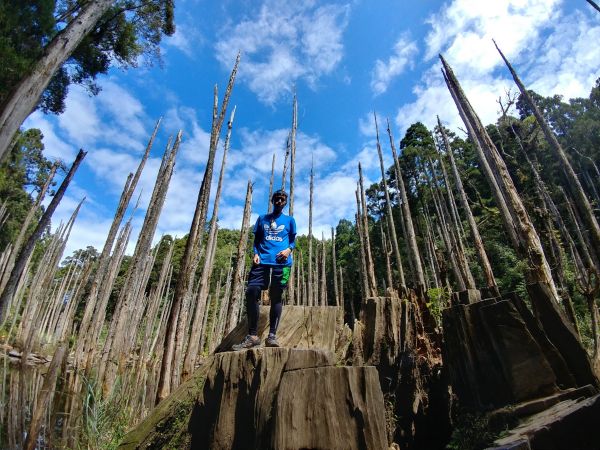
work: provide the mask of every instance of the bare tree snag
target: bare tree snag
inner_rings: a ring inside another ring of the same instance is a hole
[[[314,158],[311,162],[311,166],[309,188],[309,218],[308,241],[308,288],[309,286],[308,295],[308,306],[313,306],[318,300],[314,296],[314,291],[313,286],[315,282],[313,271],[313,242],[312,225],[314,182]]]
[[[528,268],[525,275],[529,283],[534,283],[538,282],[547,284],[552,294],[552,300],[559,304],[559,296],[546,258],[538,235],[510,177],[507,167],[467,99],[451,69],[440,54],[445,71],[445,75],[449,88],[455,99],[457,106],[466,119],[465,123],[478,151],[480,162],[487,167],[484,171],[491,185],[496,184],[503,189],[492,189],[498,202],[510,205],[511,214],[506,206],[500,207],[505,224],[505,228],[509,231],[509,235],[515,234],[516,242],[515,249],[520,256],[528,259]]]
[[[481,264],[487,287],[492,288],[497,292],[497,284],[494,277],[493,271],[486,252],[476,223],[470,207],[468,201],[461,178],[456,165],[451,147],[444,129],[438,116],[437,118],[438,126],[442,137],[442,141],[449,159],[454,177],[455,185],[458,192],[458,196],[463,210],[467,218],[472,238]]]
[[[294,92],[293,104],[292,125],[290,133],[290,181],[289,204],[289,215],[293,217],[294,211],[294,200],[295,178],[296,139],[297,131],[297,100],[296,95]],[[296,294],[295,289],[295,285],[294,272],[292,271],[289,282],[288,295],[292,303],[300,304],[299,294]]]
[[[214,200],[212,218],[210,224],[210,229],[207,243],[207,247],[212,249],[210,254],[206,254],[205,261],[200,280],[200,293],[197,298],[196,313],[193,320],[190,332],[188,337],[183,334],[176,334],[176,344],[180,346],[176,351],[176,355],[179,353],[180,358],[183,351],[183,344],[185,339],[187,342],[187,348],[183,365],[182,376],[183,381],[187,380],[193,371],[197,355],[199,350],[198,345],[201,333],[206,331],[201,329],[200,324],[201,317],[198,312],[207,300],[213,268],[215,251],[217,240],[217,225],[219,206],[228,152],[230,144],[230,138],[236,109],[234,106],[228,124],[228,129],[226,137],[216,193]],[[178,370],[178,366],[174,366],[174,375]],[[180,315],[180,321],[187,319]]]
[[[55,73],[69,57],[84,38],[92,29],[100,18],[109,8],[113,4],[113,0],[97,0],[86,4],[79,15],[73,20],[60,32],[51,41],[44,49],[42,57],[36,62],[29,74],[20,82],[6,99],[1,107],[0,116],[0,162],[4,158],[16,132],[38,103],[40,97]]]
[[[390,141],[390,146],[392,151],[396,173],[397,183],[401,199],[401,209],[406,230],[406,234],[405,238],[407,242],[414,279],[413,281],[418,286],[425,287],[425,279],[419,253],[412,217],[401,170],[398,157],[396,151],[390,126],[388,119],[387,124],[387,130]]]
[[[377,285],[374,270],[374,265],[370,243],[368,219],[368,211],[366,205],[366,199],[363,178],[362,167],[360,163],[358,164],[359,178],[359,188],[361,208],[362,213],[360,217],[362,221],[361,226],[365,247],[365,251],[366,267],[367,271],[365,275],[367,276],[369,290],[365,291],[365,296],[377,296]],[[400,264],[399,272],[402,268]]]
[[[202,239],[206,222],[211,186],[215,155],[217,148],[221,129],[237,72],[241,54],[238,53],[224,96],[220,114],[217,116],[218,104],[217,89],[215,85],[213,108],[212,125],[208,158],[203,179],[198,195],[197,203],[181,263],[180,273],[175,290],[173,303],[168,320],[164,345],[165,345],[161,367],[156,403],[168,396],[171,391],[170,381],[172,370],[175,340],[175,336],[180,308],[185,296],[191,295],[191,289],[198,261]]]
[[[386,204],[386,210],[387,220],[389,223],[389,228],[395,259],[399,274],[401,287],[400,287],[399,291],[403,291],[406,287],[406,283],[402,261],[397,238],[396,229],[392,212],[392,208],[388,188],[383,160],[382,152],[379,139],[379,133],[376,115],[374,111],[374,117],[376,132],[376,143],[380,166]],[[389,288],[394,288],[391,284]]]
[[[592,244],[596,255],[600,255],[600,226],[594,214],[592,207],[574,170],[567,156],[554,133],[550,128],[539,109],[516,73],[512,66],[494,41],[494,44],[508,68],[524,99],[532,110],[537,121],[541,128],[548,143],[560,162],[568,180],[570,189],[574,195],[578,206],[589,228],[592,239]]]
[[[272,208],[272,204],[271,199],[273,193],[274,175],[275,166],[276,154],[274,153],[272,157],[272,163],[270,180],[269,189],[268,204],[267,213],[271,213]]]
[[[226,333],[234,328],[237,322],[237,304],[242,295],[243,287],[243,274],[245,266],[245,255],[247,244],[250,222],[252,198],[252,184],[250,179],[247,184],[247,189],[242,222],[240,230],[240,238],[238,242],[237,250],[234,262],[232,281],[232,285],[226,321]]]
[[[86,154],[87,153],[80,149],[71,167],[41,218],[36,227],[23,246],[16,259],[13,269],[0,298],[0,323],[4,321],[5,314],[7,313],[6,306],[14,296],[16,287],[31,253],[33,252],[36,243],[48,225],[53,214],[62,199],[67,188],[79,166]]]
[[[340,306],[340,298],[338,285],[337,270],[336,247],[335,249],[336,244],[334,230],[331,226],[331,234],[332,256],[332,276],[334,284],[334,288],[335,304],[336,306]]]

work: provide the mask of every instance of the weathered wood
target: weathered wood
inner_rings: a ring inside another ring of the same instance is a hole
[[[361,208],[359,210],[363,213],[360,215],[361,223],[361,229],[363,234],[364,244],[364,249],[366,264],[366,274],[368,282],[368,289],[365,293],[366,296],[373,296],[377,295],[377,284],[374,271],[374,265],[370,241],[370,237],[368,219],[368,212],[366,204],[366,198],[363,178],[362,167],[359,161],[358,167],[359,175],[359,191]],[[401,264],[397,270],[402,271]],[[404,287],[404,282],[402,277],[401,282]]]
[[[412,216],[409,205],[401,169],[396,151],[390,126],[388,119],[387,124],[387,130],[390,141],[396,174],[397,183],[401,199],[401,209],[403,216],[406,232],[405,238],[407,242],[414,279],[417,286],[425,287],[425,279],[423,269],[420,258]]]
[[[497,289],[497,284],[495,280],[492,268],[486,252],[476,223],[467,198],[458,169],[456,165],[451,147],[444,129],[438,115],[437,119],[440,132],[451,166],[454,177],[455,184],[463,211],[466,216],[473,241],[481,264],[487,287]]]
[[[3,103],[0,113],[0,161],[4,159],[15,134],[24,121],[37,105],[40,97],[55,73],[69,57],[88,33],[93,29],[99,19],[113,4],[113,0],[98,0],[86,4],[78,15],[62,30],[56,35],[44,49],[42,56],[36,62],[28,73],[8,96]]]
[[[396,266],[398,269],[400,281],[400,290],[405,289],[406,283],[402,260],[400,252],[396,230],[389,193],[383,160],[382,152],[379,140],[379,132],[376,115],[374,111],[374,118],[376,133],[376,143],[382,180],[384,191],[386,207],[386,218],[389,224],[389,232],[396,262]]]
[[[200,249],[205,226],[211,187],[215,155],[219,140],[221,128],[224,120],[229,100],[234,83],[241,55],[238,53],[223,99],[220,114],[217,116],[218,104],[218,98],[216,85],[214,90],[212,124],[208,158],[201,186],[198,195],[197,203],[181,263],[180,272],[175,290],[173,304],[168,318],[163,359],[161,365],[157,402],[169,395],[175,344],[175,337],[177,330],[179,313],[184,297],[190,295],[197,266]]]
[[[14,296],[18,281],[21,277],[26,264],[30,255],[33,251],[35,244],[49,224],[52,216],[58,205],[62,199],[66,190],[79,166],[87,153],[80,149],[69,171],[62,182],[31,235],[30,235],[20,251],[5,287],[0,297],[0,322],[3,322],[5,315],[7,314],[6,307]]]
[[[592,244],[596,255],[600,255],[600,226],[593,211],[590,203],[584,191],[580,181],[571,164],[565,152],[534,101],[512,66],[494,41],[494,43],[500,55],[506,64],[511,74],[521,93],[522,98],[527,102],[544,134],[547,142],[557,158],[560,162],[570,187],[573,192],[579,208],[584,217],[592,238]]]

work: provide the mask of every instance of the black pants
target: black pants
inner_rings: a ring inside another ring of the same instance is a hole
[[[259,312],[259,303],[261,291],[269,288],[270,306],[270,334],[276,334],[282,310],[282,296],[283,292],[287,287],[290,271],[290,267],[259,265],[252,266],[249,276],[248,286],[246,292],[246,306],[248,317],[249,330],[248,335],[257,335]]]

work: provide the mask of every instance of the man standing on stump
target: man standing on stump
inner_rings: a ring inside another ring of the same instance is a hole
[[[269,347],[279,347],[276,335],[282,310],[282,295],[287,286],[291,271],[292,261],[292,252],[295,247],[296,225],[294,218],[282,213],[289,197],[283,189],[272,194],[273,213],[259,216],[254,229],[254,248],[253,265],[249,275],[248,286],[246,292],[246,305],[249,333],[241,343],[233,346],[233,350],[241,350],[259,346],[261,342],[257,334],[259,314],[259,303],[261,291],[269,288],[270,306],[270,328],[268,337],[264,344]]]

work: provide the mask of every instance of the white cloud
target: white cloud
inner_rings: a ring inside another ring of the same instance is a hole
[[[68,163],[75,159],[77,147],[70,145],[58,136],[52,124],[42,112],[36,111],[30,115],[24,125],[27,128],[36,128],[41,130],[43,135],[44,151],[44,157],[51,159],[60,159]]]
[[[427,46],[426,58],[432,58],[441,52],[455,72],[474,108],[484,123],[496,122],[499,109],[497,99],[509,90],[516,91],[515,86],[492,42],[493,37],[513,65],[526,85],[543,95],[561,94],[568,98],[576,96],[587,96],[595,80],[600,74],[597,63],[597,43],[600,39],[600,26],[579,10],[566,16],[559,0],[509,0],[505,2],[480,2],[473,0],[454,0],[429,19],[431,29],[425,39]],[[452,128],[463,126],[440,73],[440,65],[436,58],[413,90],[415,100],[400,107],[394,120],[402,135],[411,124],[419,120],[432,129],[437,115]]]
[[[434,57],[442,51],[447,58],[465,66],[468,70],[484,73],[499,65],[497,56],[490,48],[492,38],[503,40],[507,55],[511,55],[521,49],[535,45],[542,30],[557,19],[557,13],[561,0],[509,0],[498,2],[484,2],[476,0],[455,0],[429,18],[428,22],[432,27],[426,38],[427,49],[426,54],[427,60]]]
[[[416,42],[410,40],[408,34],[404,34],[398,40],[394,46],[393,53],[386,62],[379,59],[376,62],[371,74],[371,81],[370,85],[372,90],[375,95],[379,95],[386,92],[392,80],[404,72],[407,67],[410,68],[414,67],[414,59],[418,51]]]
[[[216,57],[224,67],[230,68],[238,51],[242,52],[243,63],[240,67],[239,78],[245,81],[262,102],[269,104],[276,102],[283,94],[291,91],[296,82],[303,80],[314,88],[321,77],[330,73],[336,68],[343,56],[342,34],[347,24],[349,5],[330,5],[318,6],[315,1],[296,2],[291,1],[266,0],[254,16],[224,29],[221,39],[216,43]]]

